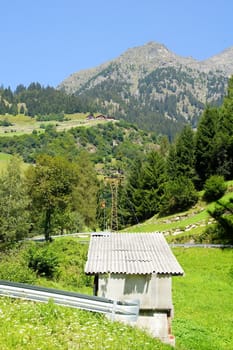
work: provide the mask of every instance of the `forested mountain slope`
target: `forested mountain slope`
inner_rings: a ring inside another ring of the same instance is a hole
[[[228,78],[233,72],[233,47],[205,61],[198,61],[190,57],[181,57],[170,51],[163,45],[154,42],[150,42],[145,45],[129,49],[118,58],[94,68],[74,73],[60,84],[58,88],[68,93],[90,98],[94,100],[100,112],[110,114],[118,118],[123,118],[130,122],[134,122],[145,129],[152,129],[158,132],[165,133],[172,138],[184,123],[190,123],[195,127],[200,116],[206,105],[220,105],[226,90]]]

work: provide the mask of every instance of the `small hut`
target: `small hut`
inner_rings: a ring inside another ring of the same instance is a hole
[[[93,234],[91,238],[88,255],[88,258],[85,269],[86,274],[91,274],[95,276],[94,283],[94,294],[100,296],[117,300],[138,299],[140,302],[140,310],[138,319],[136,325],[150,332],[151,335],[158,338],[167,343],[174,344],[174,338],[171,333],[171,322],[173,314],[172,291],[172,276],[182,276],[184,272],[173,254],[162,233],[107,233]]]

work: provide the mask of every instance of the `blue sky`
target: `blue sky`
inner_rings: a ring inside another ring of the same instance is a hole
[[[232,20],[233,0],[107,0],[42,0],[38,1],[26,0],[9,0],[1,2],[0,11],[0,22],[1,34],[0,46],[1,50],[0,71],[0,85],[14,89],[19,83],[27,86],[32,82],[39,82],[45,86],[49,85],[55,87],[69,75],[80,70],[93,67],[117,57],[129,48],[146,44],[149,40],[162,43],[170,50],[181,56],[192,56],[199,60],[208,58],[233,45],[233,24]]]

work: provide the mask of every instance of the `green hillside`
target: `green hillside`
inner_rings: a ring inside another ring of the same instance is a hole
[[[216,206],[216,202],[208,203],[202,200],[203,191],[198,194],[200,198],[196,205],[190,209],[184,212],[178,213],[172,215],[161,217],[158,214],[142,223],[132,226],[124,231],[131,232],[155,232],[159,231],[164,233],[168,242],[178,243],[193,242],[200,242],[200,235],[205,231],[207,226],[213,224],[213,220],[209,214],[207,210],[211,210]],[[228,189],[227,193],[222,197],[221,201],[227,201],[231,198],[233,198],[233,193],[232,189],[233,181],[228,181],[227,183]]]
[[[65,114],[64,119],[60,120],[58,117],[54,119],[45,118],[45,120],[41,120],[37,118],[33,118],[29,116],[20,114],[14,115],[0,115],[0,122],[3,122],[0,125],[0,136],[18,136],[35,132],[39,133],[44,132],[47,126],[52,125],[55,127],[58,132],[64,131],[68,130],[72,128],[84,126],[93,126],[109,122],[108,120],[103,120],[96,118],[90,120],[86,119],[88,113],[74,113],[72,114]],[[99,115],[96,112],[94,115],[95,116]],[[7,125],[4,125],[4,122],[7,123]]]

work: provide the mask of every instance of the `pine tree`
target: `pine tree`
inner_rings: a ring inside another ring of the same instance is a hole
[[[181,175],[186,177],[192,180],[194,180],[195,176],[195,163],[194,142],[194,133],[191,127],[192,126],[187,125],[183,129],[179,135],[175,143],[176,155],[176,160],[177,176]]]
[[[216,173],[216,168],[218,167],[217,160],[218,157],[216,153],[216,136],[218,131],[219,119],[219,110],[216,108],[207,108],[204,112],[199,123],[195,138],[195,166],[198,177],[199,187],[201,189],[207,178]]]
[[[229,79],[227,96],[224,99],[222,107],[220,108],[219,123],[218,137],[216,141],[217,145],[218,163],[218,174],[225,176],[226,179],[232,179],[233,175],[233,76]]]
[[[160,200],[163,193],[163,185],[166,180],[166,172],[165,161],[161,154],[155,151],[152,151],[144,161],[137,159],[133,164],[130,170],[129,176],[128,176],[122,201],[124,204],[125,223],[130,224],[134,224],[149,218],[159,212]]]
[[[144,194],[144,217],[150,217],[159,212],[161,198],[163,194],[164,184],[167,181],[165,160],[164,157],[157,152],[153,150],[148,156],[142,170],[142,187]]]
[[[160,214],[169,214],[185,210],[189,208],[194,204],[195,204],[198,198],[194,185],[195,177],[195,167],[194,144],[194,134],[190,126],[185,126],[175,141],[170,147],[170,148],[166,163],[167,169],[168,179],[164,186],[164,193],[160,201],[161,202],[160,209]]]
[[[212,231],[211,230],[211,229],[206,231],[208,235],[208,231],[210,231],[211,239],[211,240],[215,242],[229,244],[233,244],[233,199],[231,198],[227,201],[228,202],[219,200],[216,205],[214,209],[210,210],[209,209],[209,213],[216,221],[216,227],[215,225]]]

